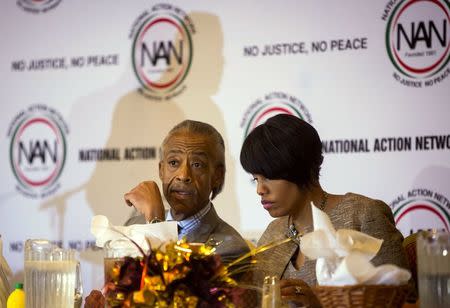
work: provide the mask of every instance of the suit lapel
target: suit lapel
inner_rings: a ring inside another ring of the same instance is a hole
[[[197,227],[186,234],[186,238],[188,242],[193,242],[204,243],[208,241],[211,233],[218,223],[219,218],[215,210],[213,204],[208,213],[200,219],[200,222]]]
[[[298,245],[292,241],[288,242],[271,249],[261,255],[262,262],[259,267],[264,272],[271,275],[275,275],[280,279],[293,256],[298,248]],[[272,228],[266,231],[264,235],[264,244],[271,242],[277,241],[281,241],[286,238],[286,228],[279,227],[281,226],[287,225],[287,218],[280,221],[278,226]]]
[[[295,253],[298,248],[297,244],[291,241],[287,243],[282,245],[277,249],[276,260],[274,260],[275,268],[274,266],[274,271],[276,275],[279,279],[281,279],[283,274],[291,259]]]

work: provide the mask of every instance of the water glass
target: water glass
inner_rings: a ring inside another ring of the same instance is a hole
[[[105,243],[104,248],[104,280],[106,285],[111,279],[112,269],[116,266],[122,265],[126,256],[135,257],[141,255],[139,251],[135,245],[128,239],[124,238],[119,238],[121,239],[111,240]]]
[[[423,231],[418,234],[417,245],[418,272],[419,288],[419,294],[420,306],[429,308],[440,307],[450,307],[450,233],[433,229],[432,231]]]
[[[262,291],[262,303],[261,308],[277,308],[281,307],[281,297],[280,286],[278,278],[275,276],[265,276]]]
[[[83,289],[81,275],[80,262],[77,262],[76,267],[76,279],[75,284],[74,303],[74,308],[81,308],[82,304],[83,293]]]
[[[41,239],[26,240],[25,247],[25,280],[24,284],[26,297],[26,308],[74,308],[74,299],[76,287],[76,272],[77,262],[75,258],[75,251],[62,249],[52,244],[50,241]]]

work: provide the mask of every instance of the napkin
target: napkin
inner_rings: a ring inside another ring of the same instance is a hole
[[[355,230],[345,229],[335,230],[328,215],[319,209],[311,202],[313,219],[314,231],[303,235],[300,243],[300,247],[305,256],[311,259],[317,259],[316,264],[316,276],[319,285],[330,285],[332,286],[362,284],[376,284],[399,285],[407,283],[411,276],[410,272],[395,265],[387,264],[376,267],[369,262],[377,253],[381,247],[383,240],[375,238]]]
[[[103,247],[107,241],[114,241],[122,239],[130,238],[136,242],[144,251],[148,251],[151,247],[149,247],[146,239],[148,239],[152,247],[157,247],[168,241],[178,241],[177,222],[175,221],[167,221],[151,224],[136,224],[128,226],[113,226],[109,221],[107,217],[103,215],[95,215],[91,221],[91,233],[96,237],[96,245],[99,247]],[[132,245],[131,240],[129,245]]]

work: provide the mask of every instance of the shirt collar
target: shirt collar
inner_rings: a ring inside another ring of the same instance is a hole
[[[209,212],[212,206],[212,204],[210,201],[207,205],[195,214],[183,220],[177,222],[177,223],[179,227],[179,238],[193,230],[200,224],[200,220]],[[171,214],[170,209],[167,213],[166,221],[172,221],[174,220]]]

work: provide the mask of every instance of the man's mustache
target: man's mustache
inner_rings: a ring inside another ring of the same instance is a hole
[[[176,184],[178,185],[172,185],[168,187],[169,192],[179,192],[188,193],[192,194],[195,193],[195,189],[191,186],[186,185],[182,185]]]

